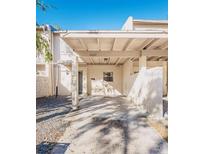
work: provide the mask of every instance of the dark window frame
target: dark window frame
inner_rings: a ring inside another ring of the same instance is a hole
[[[113,72],[103,72],[103,80],[109,82],[113,82],[114,81],[113,76]]]

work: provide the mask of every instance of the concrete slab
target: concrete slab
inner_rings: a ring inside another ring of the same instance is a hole
[[[77,154],[81,153],[90,154],[102,154],[106,153],[119,154],[167,154],[168,148],[167,142],[161,138],[157,132],[147,124],[147,115],[139,111],[134,104],[128,101],[123,97],[113,97],[93,96],[91,97],[87,97],[80,101],[80,109],[71,113],[67,114],[67,121],[72,124],[68,127],[63,136],[59,141],[59,143],[70,143],[69,148],[64,152],[66,153]],[[55,151],[51,152],[55,154]]]

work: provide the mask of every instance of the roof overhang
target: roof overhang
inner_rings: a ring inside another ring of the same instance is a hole
[[[123,64],[126,60],[130,59],[134,60],[138,60],[140,55],[144,55],[150,57],[161,58],[166,57],[164,58],[166,61],[168,53],[167,54],[168,46],[168,32],[163,30],[149,30],[144,31],[140,30],[141,31],[60,31],[56,32],[59,33],[61,38],[88,64],[105,64],[103,63],[112,64]],[[104,60],[106,57],[106,63]]]
[[[167,26],[168,22],[167,20],[141,20],[135,19],[134,18],[133,23],[142,24],[166,24]]]
[[[94,31],[63,31],[59,32],[61,36],[61,37],[66,38],[167,38],[168,36],[168,32],[164,30],[158,30],[140,31],[96,31],[92,30]]]

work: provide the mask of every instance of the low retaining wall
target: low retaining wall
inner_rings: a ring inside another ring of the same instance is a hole
[[[163,76],[162,71],[163,73],[162,67],[156,67],[154,68],[148,69],[142,68],[139,73],[135,80],[133,85],[128,95],[128,99],[135,103],[140,107],[141,107],[149,113],[154,117],[159,118],[161,118],[163,114],[163,104],[162,106],[163,100],[162,102],[163,94]]]

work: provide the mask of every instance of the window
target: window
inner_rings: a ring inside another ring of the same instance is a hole
[[[113,82],[113,72],[103,72],[103,79],[104,81]]]
[[[36,67],[36,75],[40,76],[45,75],[46,75],[46,68],[44,64],[37,64]]]

